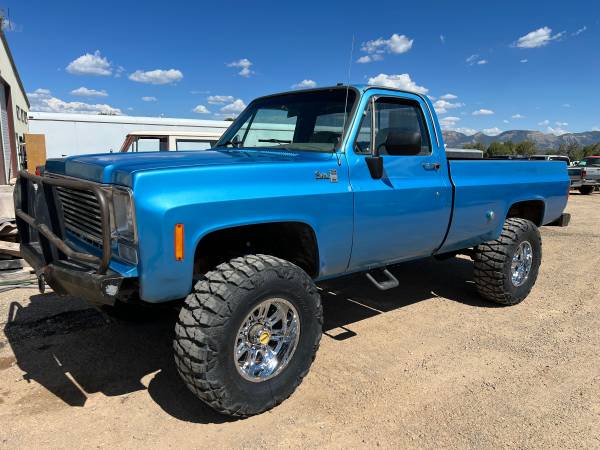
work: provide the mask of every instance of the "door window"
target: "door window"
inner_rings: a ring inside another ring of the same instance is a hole
[[[381,155],[398,156],[408,156],[431,155],[431,143],[421,108],[417,102],[403,99],[391,98],[378,98],[375,103],[375,144]],[[363,118],[355,143],[355,152],[360,153],[370,153],[370,138],[372,122],[370,108],[370,104]]]

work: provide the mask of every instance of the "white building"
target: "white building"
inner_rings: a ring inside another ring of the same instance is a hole
[[[29,133],[44,134],[46,143],[46,158],[54,158],[81,154],[104,153],[119,150],[127,134],[132,132],[143,131],[207,131],[222,132],[232,123],[227,121],[168,118],[75,114],[40,112],[29,112]]]
[[[17,156],[20,152],[24,143],[24,135],[28,129],[28,117],[29,103],[4,34],[0,28],[0,148],[0,184],[7,184],[10,179],[16,176],[19,164]],[[0,16],[0,25],[2,18]]]

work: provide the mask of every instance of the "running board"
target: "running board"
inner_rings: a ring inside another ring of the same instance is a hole
[[[395,288],[399,286],[399,281],[391,274],[387,268],[382,270],[383,274],[387,277],[386,281],[379,282],[369,273],[365,273],[366,276],[373,284],[376,287],[380,290],[384,291]]]

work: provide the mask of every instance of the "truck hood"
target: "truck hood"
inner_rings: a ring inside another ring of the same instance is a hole
[[[333,153],[325,153],[301,151],[296,152],[267,149],[230,149],[226,150],[216,150],[177,152],[173,151],[126,153],[112,153],[76,156],[58,159],[48,159],[45,168],[46,172],[55,174],[84,179],[100,183],[118,184],[131,186],[133,176],[135,172],[143,171],[219,165],[262,164],[288,163],[300,160],[320,160],[334,157]]]

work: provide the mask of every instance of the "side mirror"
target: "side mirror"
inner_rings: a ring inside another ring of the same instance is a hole
[[[383,176],[383,168],[384,170],[383,161],[383,157],[378,155],[376,156],[366,156],[365,160],[369,169],[372,179],[381,179]]]

